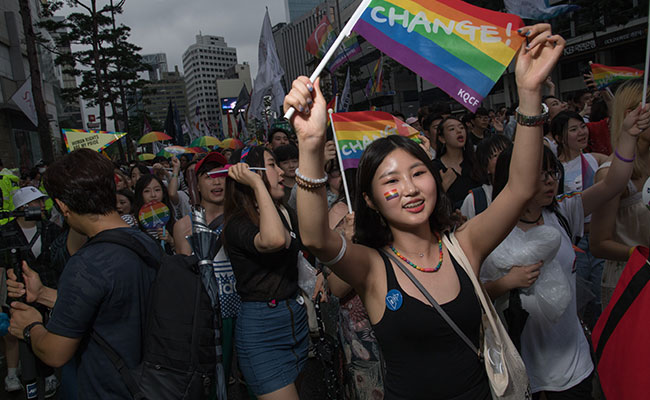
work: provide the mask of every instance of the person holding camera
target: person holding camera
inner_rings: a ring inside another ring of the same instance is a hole
[[[43,283],[49,287],[56,288],[59,277],[51,262],[50,246],[60,233],[60,228],[55,224],[43,218],[45,205],[44,200],[48,197],[35,187],[27,186],[13,192],[14,211],[24,212],[28,215],[17,217],[2,227],[1,245],[3,256],[2,266],[6,268],[13,268],[9,253],[14,249],[20,260],[26,262],[40,276]],[[7,347],[8,374],[5,380],[5,391],[19,391],[23,386],[16,374],[18,361],[17,342],[14,336],[8,334],[4,339]],[[52,368],[39,362],[34,370],[29,372],[29,368],[23,368],[22,382],[26,387],[39,376],[45,377],[45,397],[49,398],[56,393],[59,384]],[[29,350],[21,345],[20,355],[21,361],[28,357],[34,357]],[[37,308],[45,319],[48,309],[38,304]],[[2,304],[6,306],[3,298]]]

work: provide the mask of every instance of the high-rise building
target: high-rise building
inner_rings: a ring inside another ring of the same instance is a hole
[[[163,72],[160,79],[146,85],[143,91],[143,101],[145,111],[152,121],[156,121],[163,124],[167,115],[169,102],[176,106],[182,119],[187,113],[187,107],[185,87],[185,82],[183,78],[176,67],[174,72]]]
[[[166,55],[165,53],[157,53],[153,54],[142,55],[142,62],[150,67],[149,73],[148,71],[150,81],[154,81],[162,79],[162,75],[164,72],[168,72],[168,67]]]
[[[74,100],[62,101],[62,109],[59,113],[59,122],[62,128],[81,129],[84,122],[82,112],[81,102],[78,97]],[[59,64],[55,66],[61,89],[73,89],[77,88],[76,77],[65,72],[65,68]],[[57,52],[61,54],[69,54],[72,52],[70,44],[68,42],[67,44],[56,45]],[[58,31],[50,33],[55,40],[65,31]],[[55,16],[51,18],[57,22],[61,22],[66,18],[62,16]]]
[[[211,131],[221,130],[221,108],[216,86],[216,80],[224,77],[227,70],[237,63],[237,56],[236,49],[228,46],[224,37],[198,34],[196,38],[196,42],[187,48],[182,57],[188,108],[194,112],[198,107],[202,118]]]
[[[308,13],[322,2],[324,0],[285,0],[285,8],[287,16],[289,22],[295,22]]]

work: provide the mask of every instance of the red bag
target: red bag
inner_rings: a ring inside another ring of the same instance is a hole
[[[618,282],[610,302],[597,322],[592,334],[592,342],[596,357],[598,374],[605,395],[608,400],[622,400],[647,399],[650,392],[650,335],[650,274],[649,248],[638,246],[632,254]]]

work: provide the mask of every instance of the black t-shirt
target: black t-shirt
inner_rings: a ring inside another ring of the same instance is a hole
[[[84,245],[68,262],[60,279],[57,300],[46,328],[52,333],[71,338],[83,338],[76,354],[79,399],[132,399],[118,372],[97,342],[89,338],[93,330],[108,343],[122,358],[130,369],[141,362],[143,332],[147,299],[156,271],[149,267],[132,251],[116,244],[108,243]],[[134,228],[117,228],[143,244],[152,255],[161,256],[160,246],[144,233]]]
[[[481,183],[474,180],[471,176],[471,165],[468,161],[464,160],[461,163],[461,174],[456,173],[456,178],[446,192],[447,195],[451,201],[454,209],[460,208],[469,191],[481,185]],[[441,170],[445,167],[443,162],[439,159],[434,160],[434,166]]]
[[[483,140],[488,137],[492,134],[490,130],[486,128],[483,132],[483,137],[480,138],[474,134],[474,132],[470,130],[470,135],[471,141],[474,146],[476,146]]]
[[[301,246],[297,223],[297,219],[292,210],[288,209],[293,229],[288,224],[281,211],[280,216],[285,226],[290,232],[292,239],[289,247],[274,253],[261,253],[255,248],[254,238],[259,232],[259,228],[247,217],[243,215],[234,216],[226,225],[224,232],[226,247],[233,269],[237,283],[236,287],[242,301],[266,302],[272,300],[281,300],[293,297],[298,291],[297,281],[298,277],[297,258]]]

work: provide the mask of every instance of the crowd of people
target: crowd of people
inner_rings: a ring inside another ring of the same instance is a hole
[[[19,180],[7,170],[0,172],[4,210],[41,210],[36,219],[25,214],[2,220],[2,249],[20,249],[22,280],[18,279],[10,251],[3,251],[0,302],[12,319],[3,340],[7,367],[5,391],[28,390],[38,376],[45,379],[45,396],[73,399],[131,398],[130,390],[95,335],[106,341],[131,369],[138,365],[145,346],[146,304],[157,272],[123,246],[92,240],[104,231],[118,230],[159,259],[165,254],[192,255],[192,176],[209,226],[219,239],[213,264],[219,287],[222,357],[227,382],[244,381],[252,399],[298,399],[305,365],[310,358],[322,358],[326,371],[322,385],[332,399],[492,399],[486,366],[467,343],[480,346],[482,310],[472,284],[472,273],[482,281],[524,362],[534,399],[592,399],[595,377],[588,335],[609,299],[634,246],[650,246],[650,213],[642,204],[640,190],[650,175],[650,107],[641,108],[642,81],[629,79],[614,91],[595,90],[586,76],[587,89],[562,102],[549,78],[564,48],[564,40],[543,23],[518,31],[528,39],[517,56],[515,71],[519,102],[515,107],[455,115],[447,104],[423,105],[410,124],[421,132],[418,142],[395,134],[374,141],[364,150],[358,168],[341,171],[335,143],[328,136],[326,103],[318,82],[299,76],[284,101],[285,110],[296,109],[290,129],[278,128],[269,133],[266,144],[129,164],[116,164],[91,149],[77,150]],[[467,272],[443,242],[455,238],[472,268]],[[37,366],[34,374],[20,376],[19,360],[25,352],[34,354]],[[162,209],[157,225],[149,223],[146,210]],[[429,301],[431,297],[457,326],[453,328]],[[518,319],[509,318],[513,310],[523,311]],[[331,351],[321,351],[325,340]],[[420,284],[409,279],[406,268]]]

